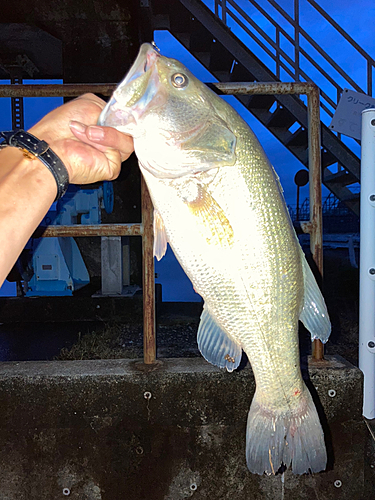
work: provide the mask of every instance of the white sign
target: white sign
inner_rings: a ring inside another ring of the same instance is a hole
[[[375,99],[367,95],[347,89],[344,89],[329,128],[332,130],[356,139],[361,139],[361,112],[366,109],[375,108]]]

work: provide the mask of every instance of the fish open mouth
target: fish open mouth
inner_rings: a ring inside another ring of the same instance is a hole
[[[156,45],[148,43],[143,43],[140,49],[137,57],[131,68],[123,81],[120,85],[117,90],[119,90],[124,86],[128,85],[128,84],[141,76],[149,70],[154,64],[157,58],[160,57],[160,52]]]
[[[156,61],[160,56],[159,50],[155,44],[144,43],[141,47],[136,59],[125,78],[119,85],[99,117],[98,124],[102,126],[112,126],[121,130],[121,127],[125,127],[131,122],[138,119],[154,96],[156,92],[156,81],[150,81],[157,79],[156,73],[153,69]]]

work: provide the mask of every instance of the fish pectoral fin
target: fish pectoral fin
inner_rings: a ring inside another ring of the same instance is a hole
[[[209,244],[218,245],[224,248],[232,246],[234,241],[234,234],[233,229],[224,211],[216,201],[212,195],[208,192],[206,187],[196,182],[192,182],[187,185],[183,198],[184,203],[187,205],[191,213],[199,220],[199,224],[204,228],[204,233]]]
[[[181,144],[181,149],[189,153],[189,157],[193,157],[197,159],[197,169],[199,172],[199,164],[202,163],[206,165],[210,165],[210,169],[225,165],[234,165],[236,158],[235,150],[236,148],[236,137],[225,122],[219,118],[216,117],[208,120],[199,130],[198,133],[190,137]]]
[[[167,237],[163,220],[157,210],[154,210],[153,222],[154,238],[153,252],[158,261],[165,255],[167,248]]]
[[[299,318],[306,328],[310,331],[312,340],[318,339],[325,343],[327,342],[331,331],[331,325],[330,320],[325,302],[311,269],[301,248],[304,280],[304,303],[302,311]]]
[[[225,331],[220,327],[215,319],[211,315],[205,307],[204,307],[200,320],[197,336],[198,348],[205,359],[209,362],[221,368],[226,368],[230,373],[238,367],[241,360],[242,352],[241,346],[231,339],[229,337]]]

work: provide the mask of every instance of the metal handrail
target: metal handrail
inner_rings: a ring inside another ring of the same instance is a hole
[[[233,21],[251,37],[258,45],[275,63],[275,74],[280,80],[281,68],[288,75],[298,81],[313,81],[306,66],[303,62],[304,58],[317,70],[326,83],[333,86],[337,92],[334,101],[325,90],[321,90],[321,108],[326,112],[328,116],[332,117],[344,88],[336,82],[332,74],[338,74],[348,86],[361,93],[373,95],[373,80],[372,73],[375,68],[375,60],[362,48],[354,40],[338,23],[313,0],[306,0],[324,20],[332,26],[357,52],[366,62],[366,76],[367,84],[365,90],[358,84],[353,77],[343,70],[340,66],[307,32],[300,24],[300,12],[302,0],[294,0],[294,17],[290,16],[275,0],[264,0],[277,11],[293,30],[293,37],[255,0],[247,0],[275,29],[274,36],[271,36],[263,30],[235,0],[215,0],[213,12],[227,25],[231,24],[229,18]],[[314,59],[305,48],[301,47],[301,41],[307,42],[308,47],[313,48],[329,65],[330,70],[324,70]],[[294,49],[294,56],[288,55],[281,45],[281,35]]]
[[[216,87],[222,94],[233,95],[243,94],[247,95],[260,94],[265,95],[288,94],[307,95],[308,123],[308,152],[310,200],[310,220],[300,224],[303,231],[310,234],[310,246],[312,255],[318,270],[323,274],[322,215],[321,180],[320,100],[318,87],[314,83],[300,82],[287,82],[243,83],[214,83],[210,85]],[[153,206],[145,183],[142,177],[141,189],[142,209],[142,224],[123,224],[59,226],[38,227],[33,237],[76,236],[142,235],[143,293],[144,357],[145,364],[151,364],[156,361],[155,304],[152,213]],[[78,96],[85,92],[101,93],[103,95],[111,95],[116,85],[112,84],[69,84],[31,85],[0,85],[0,97],[25,97]],[[323,359],[323,345],[318,339],[313,342],[313,358],[318,359]]]

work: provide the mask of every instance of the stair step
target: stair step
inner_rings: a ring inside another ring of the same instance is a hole
[[[192,51],[192,53],[197,60],[207,68],[208,68],[210,64],[210,60],[211,56],[210,52],[206,52]]]
[[[216,77],[219,82],[229,82],[230,80],[230,73],[226,71],[213,71],[214,76]]]
[[[266,109],[262,108],[253,108],[251,107],[252,103],[252,101],[250,101],[250,105],[248,107],[251,111],[254,116],[263,124],[265,124],[268,120],[270,116],[270,112]]]
[[[274,103],[276,99],[274,96],[270,95],[252,95],[251,98],[249,105],[249,109],[252,110],[260,109],[268,111],[272,106]]]
[[[329,184],[339,184],[345,186],[355,183],[360,181],[353,174],[345,170],[343,170],[336,173],[327,175],[324,176],[324,182],[327,186],[328,188]]]
[[[251,95],[236,95],[237,99],[248,109],[249,109],[249,105],[252,97]]]
[[[323,148],[322,151],[321,159],[322,163],[322,167],[323,169],[330,166],[331,165],[338,162],[337,158],[329,151]]]
[[[159,14],[154,16],[153,21],[153,29],[156,30],[169,30],[170,28],[170,20],[169,15],[165,14]]]
[[[216,41],[211,44],[211,54],[210,65],[209,69],[211,72],[220,71],[225,71],[229,73],[232,68],[233,63],[234,59],[230,53],[221,43],[216,40]]]
[[[234,65],[233,70],[231,74],[231,81],[234,82],[251,82],[255,81],[255,79],[251,72],[245,68],[242,64],[239,63]]]
[[[177,40],[186,48],[189,49],[190,41],[190,36],[191,36],[189,32],[175,32],[174,35]]]
[[[275,128],[288,129],[297,121],[290,111],[285,108],[279,105],[276,110],[272,114],[266,125],[270,128]]]
[[[341,197],[341,201],[346,202],[354,202],[358,201],[359,203],[360,197],[360,193],[351,193],[349,194]]]
[[[211,47],[214,39],[213,35],[201,24],[197,21],[195,21],[194,28],[191,33],[190,42],[190,51],[194,53],[195,52],[201,52],[206,50]]]
[[[277,127],[273,128],[269,128],[269,129],[273,134],[282,144],[286,145],[286,144],[290,138],[291,138],[292,134],[288,129],[285,129]]]
[[[308,150],[307,146],[291,146],[287,148],[294,154],[301,163],[307,167],[308,167]]]
[[[168,6],[164,10],[163,14],[168,14],[170,18],[170,28],[173,35],[177,32],[185,32],[183,31],[193,32],[195,28],[196,22],[193,17],[190,11],[179,2],[168,2]],[[154,10],[154,5],[160,2],[153,2],[153,8]]]
[[[286,145],[291,148],[296,147],[302,147],[307,148],[308,144],[308,134],[307,129],[303,128],[305,127],[300,127],[299,129],[295,131],[287,142]]]

